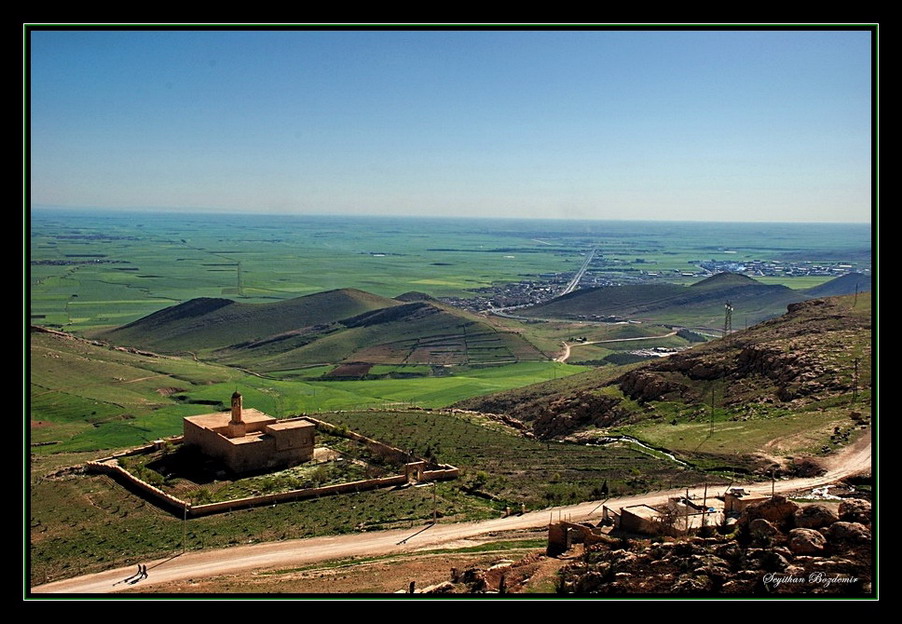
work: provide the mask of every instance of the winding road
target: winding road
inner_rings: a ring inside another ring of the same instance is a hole
[[[554,361],[559,362],[565,362],[570,356],[572,347],[608,343],[613,343],[634,341],[647,340],[652,340],[669,337],[676,335],[678,331],[673,331],[667,334],[652,336],[601,340],[595,341],[577,342],[572,344],[562,341],[564,349],[562,355],[557,357]]]
[[[107,594],[155,584],[177,582],[191,583],[193,579],[246,572],[253,570],[295,567],[334,559],[392,554],[467,544],[466,540],[497,532],[546,527],[551,519],[568,518],[574,521],[599,520],[601,512],[601,500],[573,505],[546,509],[509,517],[468,523],[427,525],[420,529],[379,531],[248,545],[216,550],[194,551],[147,563],[148,577],[132,585],[129,580],[135,577],[135,567],[131,566],[54,582],[32,588],[33,593]],[[776,482],[775,491],[783,494],[833,483],[847,476],[871,471],[871,437],[866,435],[829,460],[827,473],[819,477],[794,479]],[[668,497],[684,494],[685,489],[675,489],[639,495],[610,499],[604,502],[610,509],[639,504],[654,504],[666,501]],[[699,487],[690,489],[690,493],[701,496],[703,490]]]

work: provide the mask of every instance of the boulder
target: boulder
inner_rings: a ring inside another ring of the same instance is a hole
[[[775,539],[782,535],[779,529],[770,522],[762,518],[756,518],[749,523],[749,532],[753,540],[767,543],[771,543]]]
[[[726,594],[731,594],[746,595],[754,593],[755,590],[759,582],[757,578],[748,579],[735,578],[724,583],[721,588],[721,593]]]
[[[713,586],[712,579],[706,575],[686,574],[682,574],[673,586],[673,593],[678,594],[708,594],[712,592]]]
[[[864,543],[870,541],[871,537],[869,528],[863,524],[855,522],[838,521],[830,526],[827,532],[827,537],[830,542],[849,543]]]
[[[852,522],[866,524],[870,524],[871,509],[871,505],[870,501],[862,499],[850,499],[842,502],[839,507],[839,519],[848,522]]]
[[[779,553],[777,549],[748,549],[746,556],[746,569],[759,568],[771,572],[778,572],[784,570],[790,564],[782,552],[782,548]]]
[[[692,555],[687,561],[687,565],[689,569],[694,570],[705,567],[717,567],[728,568],[729,566],[728,562],[720,557],[709,554],[704,555]]]
[[[856,569],[856,565],[854,561],[841,557],[835,556],[830,558],[814,558],[806,564],[807,570],[826,573],[847,573]]]
[[[823,551],[826,540],[820,532],[810,528],[794,528],[789,533],[789,547],[793,554],[808,555],[818,554]]]
[[[817,504],[813,504],[801,508],[794,513],[793,516],[795,526],[799,528],[816,529],[828,526],[839,520],[839,516],[831,509],[825,505]]]
[[[438,584],[429,586],[425,588],[421,591],[416,593],[431,594],[437,594],[450,593],[454,592],[455,588],[454,584],[448,581],[445,581]]]
[[[715,553],[720,557],[726,560],[733,561],[738,561],[742,556],[742,552],[739,546],[734,542],[730,542],[720,546],[715,549]]]
[[[777,495],[765,501],[749,504],[742,512],[739,522],[741,526],[747,526],[755,519],[763,519],[768,521],[778,528],[791,525],[794,513],[799,509],[799,505],[787,499],[783,496]]]

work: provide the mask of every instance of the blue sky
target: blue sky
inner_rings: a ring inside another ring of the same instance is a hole
[[[860,31],[556,31],[550,32],[314,31],[38,31],[31,31],[31,205],[131,209],[200,210],[275,213],[750,221],[869,221],[871,152],[870,32]]]

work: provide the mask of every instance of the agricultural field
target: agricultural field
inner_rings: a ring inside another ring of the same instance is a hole
[[[485,491],[506,504],[517,506],[522,502],[532,509],[599,498],[597,490],[606,480],[613,495],[686,484],[702,475],[626,446],[590,446],[543,441],[525,438],[517,432],[476,415],[407,411],[356,412],[351,411],[328,415],[333,422],[422,456],[433,457],[438,461],[465,468],[464,483],[468,488]],[[523,462],[522,457],[530,457],[530,462]]]
[[[697,280],[680,275],[705,260],[740,262],[775,259],[802,263],[845,262],[859,271],[870,269],[870,229],[867,225],[809,224],[740,224],[421,219],[292,216],[210,215],[54,211],[34,210],[30,217],[29,266],[30,312],[32,322],[78,332],[122,325],[168,306],[199,297],[227,297],[246,302],[275,301],[338,288],[355,288],[390,298],[413,290],[437,297],[472,297],[475,289],[577,271],[589,250],[596,249],[596,260],[587,275],[629,283],[637,279],[686,284]],[[805,289],[830,279],[783,277],[767,281]]]

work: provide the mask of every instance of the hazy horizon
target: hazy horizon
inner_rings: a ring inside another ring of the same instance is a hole
[[[167,207],[102,208],[78,206],[58,206],[36,205],[31,207],[30,212],[55,212],[73,214],[92,214],[96,213],[125,216],[132,215],[167,215],[196,216],[201,217],[210,215],[231,216],[257,216],[311,218],[408,219],[511,221],[617,222],[630,223],[693,223],[751,225],[832,225],[865,226],[870,227],[874,224],[870,219],[866,221],[774,221],[738,220],[726,221],[671,218],[627,218],[605,217],[594,218],[555,216],[503,216],[481,215],[468,216],[413,214],[372,214],[338,213],[333,214],[312,212],[306,213],[294,213],[191,208],[192,209]]]
[[[872,215],[871,30],[850,28],[843,30],[455,31],[197,30],[191,31],[29,30],[30,196],[34,208],[85,210],[415,217],[780,223],[870,223]]]

